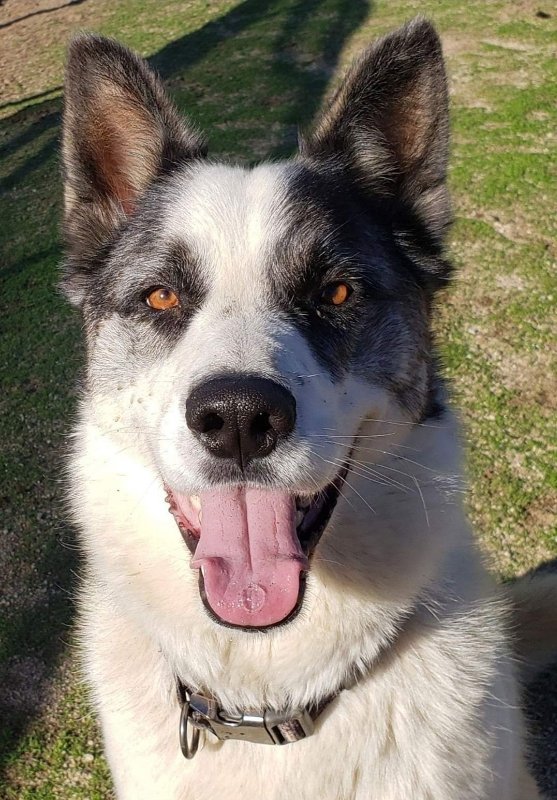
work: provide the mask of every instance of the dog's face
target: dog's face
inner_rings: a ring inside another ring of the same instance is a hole
[[[87,397],[106,436],[129,438],[155,473],[198,571],[201,597],[216,622],[247,628],[271,627],[291,619],[301,604],[310,558],[337,505],[362,436],[380,435],[394,423],[420,421],[431,408],[434,374],[429,325],[432,292],[448,277],[440,246],[449,216],[445,185],[447,150],[447,102],[444,71],[438,39],[429,24],[417,21],[374,46],[353,69],[294,160],[247,169],[208,162],[201,138],[181,121],[146,64],[111,41],[85,36],[73,42],[68,66],[64,141],[68,254],[64,286],[69,298],[83,309],[88,339]]]

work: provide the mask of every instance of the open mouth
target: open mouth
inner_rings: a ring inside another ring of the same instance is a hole
[[[214,619],[222,624],[251,629],[267,628],[290,621],[297,613],[302,604],[309,561],[334,511],[347,471],[346,465],[324,489],[312,495],[293,495],[285,491],[243,486],[213,490],[190,496],[167,489],[166,500],[192,556],[191,567],[199,570],[200,591],[203,602]]]

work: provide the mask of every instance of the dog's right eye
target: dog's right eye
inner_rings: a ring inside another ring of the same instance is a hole
[[[336,281],[329,284],[323,288],[319,299],[322,304],[339,306],[345,303],[349,298],[353,291],[350,285],[343,281]]]
[[[145,301],[148,306],[154,310],[161,311],[177,307],[180,305],[179,298],[172,290],[165,287],[157,287],[149,292],[145,297]]]

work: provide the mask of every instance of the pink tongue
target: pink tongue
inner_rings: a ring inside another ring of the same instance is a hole
[[[191,566],[202,570],[206,599],[213,612],[222,620],[233,625],[259,627],[275,624],[285,619],[296,606],[300,588],[300,573],[309,567],[296,534],[294,499],[285,492],[246,488],[238,488],[233,490],[205,492],[201,496],[201,534]]]

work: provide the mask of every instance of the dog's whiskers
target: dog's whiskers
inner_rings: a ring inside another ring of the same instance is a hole
[[[409,487],[394,479],[380,474],[366,464],[350,457],[344,460],[334,457],[334,459],[338,466],[342,466],[343,463],[349,463],[352,471],[359,476],[383,486],[388,486],[394,488],[398,488],[405,492],[411,491]],[[405,477],[412,477],[407,475]]]
[[[396,435],[395,433],[385,433],[369,435],[339,434],[329,434],[313,433],[309,433],[308,436],[322,437],[326,438],[335,439],[339,438],[342,439],[351,439],[349,440],[357,439],[372,439]],[[328,430],[326,427],[324,430]]]
[[[422,469],[433,473],[439,475],[440,472],[428,466],[401,454],[390,451],[386,451],[379,448],[369,447],[356,447],[355,450],[365,450],[370,452],[374,452],[391,457],[397,460],[401,460],[414,465]],[[334,446],[336,443],[331,440],[338,437],[328,437],[328,443]],[[385,465],[381,465],[388,469],[392,469],[394,471],[399,471]],[[378,466],[377,462],[360,462],[363,463],[371,463]],[[409,477],[407,473],[402,472],[400,473]],[[403,446],[398,444],[394,446],[397,447]],[[359,437],[356,437],[356,443]]]
[[[430,523],[429,516],[426,505],[424,496],[422,490],[416,477],[414,475],[413,477],[417,490],[419,493],[423,506],[427,527],[430,528]]]
[[[397,448],[401,448],[415,452],[420,452],[419,448],[412,447],[401,443],[394,443],[393,447]],[[360,450],[378,452],[377,448],[360,446],[358,444],[357,449]],[[397,456],[397,453],[389,453],[389,455]],[[355,437],[356,441],[361,437]],[[387,435],[396,435],[394,434],[384,434]],[[373,438],[372,436],[368,438]]]
[[[384,469],[401,475],[404,477],[414,480],[414,475],[383,463],[372,461],[373,462],[368,462],[360,461],[361,465],[368,464],[372,464],[374,468],[379,469]]]
[[[346,475],[340,479],[356,494],[375,516],[376,512],[372,507],[350,482],[347,480]],[[317,453],[314,453],[314,455],[321,459],[323,462],[328,463],[333,466],[337,468],[343,465],[341,463],[337,463],[324,458]]]
[[[319,554],[318,559],[319,563],[332,564],[336,566],[345,567],[346,565],[341,562],[333,560],[333,559],[324,558],[321,554]]]
[[[360,469],[367,471],[386,482],[387,485],[400,488],[406,492],[411,491],[410,488],[401,482],[394,479],[388,476],[384,476],[376,472],[375,468],[384,468],[398,473],[406,477],[413,477],[406,473],[380,464],[374,464],[374,468],[371,467],[365,462],[361,462],[350,457],[349,461]]]
[[[393,425],[416,427],[422,427],[438,429],[443,427],[439,425],[435,425],[428,423],[417,422],[411,421],[396,421],[384,419],[366,417],[362,419],[365,423],[367,421],[379,423],[383,423]]]
[[[301,379],[308,378],[321,377],[327,375],[327,373],[325,372],[320,372],[309,374],[300,374],[296,372],[287,372],[286,374],[292,375],[296,378]]]

